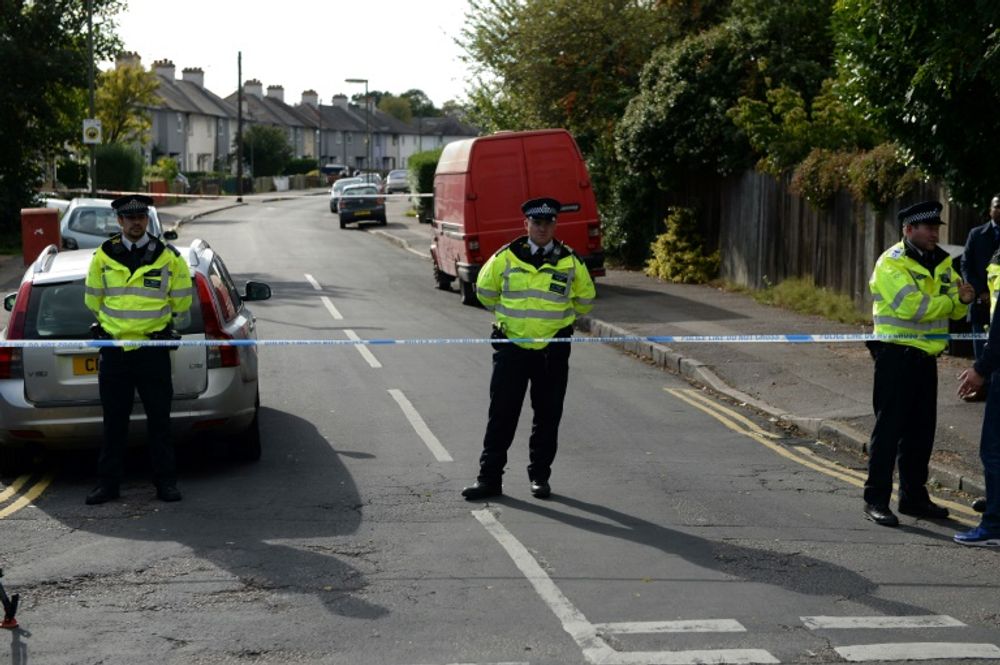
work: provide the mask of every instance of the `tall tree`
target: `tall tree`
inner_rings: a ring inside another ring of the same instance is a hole
[[[409,101],[404,98],[390,95],[383,96],[378,105],[378,109],[389,114],[398,119],[404,122],[408,122],[413,118],[413,113]]]
[[[422,90],[416,89],[410,89],[399,96],[409,101],[413,116],[422,117],[433,117],[440,116],[441,112],[436,108],[431,100]]]
[[[265,125],[251,125],[243,134],[243,146],[242,153],[245,160],[249,160],[254,176],[267,177],[281,174],[293,155],[286,131],[278,127]]]
[[[19,209],[31,204],[34,197],[33,189],[41,180],[44,158],[60,150],[64,143],[78,140],[85,111],[89,55],[87,33],[87,4],[76,0],[48,0],[41,2],[26,0],[6,0],[0,3],[0,68],[3,73],[3,83],[0,87],[0,181],[0,233],[10,235],[19,228]],[[94,30],[94,59],[109,59],[119,48],[112,19],[124,6],[119,0],[93,0]]]
[[[927,174],[942,178],[958,201],[981,205],[994,194],[1000,179],[1000,163],[988,147],[998,133],[994,110],[1000,107],[1000,4],[992,0],[968,0],[957,4],[948,0],[929,0],[902,2],[895,0],[838,0],[833,17],[841,67],[858,100],[869,104],[876,121],[909,152]]]
[[[140,65],[125,65],[100,73],[96,96],[97,117],[101,120],[104,140],[107,143],[122,142],[145,142],[152,125],[150,115],[147,109],[158,102],[156,91],[159,85],[156,75],[143,69]]]

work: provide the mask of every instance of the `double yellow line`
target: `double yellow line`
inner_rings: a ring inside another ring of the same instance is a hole
[[[0,491],[0,520],[5,518],[32,504],[48,487],[54,478],[53,474],[46,474],[32,484],[28,482],[34,477],[30,475],[23,475],[15,479],[13,483]],[[27,484],[27,490],[22,491]]]
[[[780,435],[769,432],[741,414],[714,401],[695,389],[685,389],[663,388],[666,392],[713,417],[731,430],[748,437],[781,456],[798,464],[856,487],[863,488],[866,477],[864,472],[844,467],[819,456],[806,446],[787,447],[776,442]],[[976,526],[979,522],[979,517],[969,506],[935,496],[935,502],[948,508],[954,519],[969,526]],[[894,484],[894,498],[899,484]]]

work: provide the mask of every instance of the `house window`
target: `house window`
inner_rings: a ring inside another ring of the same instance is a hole
[[[348,144],[352,143],[352,134],[349,134],[349,133],[345,135],[346,141]]]
[[[392,138],[392,145],[395,146],[398,144],[398,137],[397,135],[393,135]]]

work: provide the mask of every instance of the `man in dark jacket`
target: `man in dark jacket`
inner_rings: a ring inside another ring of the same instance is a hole
[[[992,198],[989,211],[990,221],[971,229],[968,235],[962,258],[962,271],[965,281],[973,286],[976,294],[976,299],[969,309],[967,318],[974,332],[981,333],[990,321],[990,302],[986,276],[988,264],[1000,245],[1000,193]],[[987,381],[982,389],[965,397],[968,401],[980,401],[985,400],[990,377],[986,377]],[[973,340],[974,357],[977,361],[981,358],[985,342],[981,340]]]

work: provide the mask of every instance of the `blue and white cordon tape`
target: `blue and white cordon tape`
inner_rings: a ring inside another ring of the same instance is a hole
[[[404,339],[382,338],[360,339],[251,339],[112,340],[0,340],[0,348],[74,348],[184,346],[241,346],[254,347],[277,346],[353,346],[466,345],[508,343],[606,343],[647,342],[665,344],[709,343],[718,344],[793,343],[839,343],[877,341],[930,340],[985,340],[988,336],[984,333],[942,333],[921,335],[829,334],[768,334],[746,335],[676,335],[644,336],[635,335],[551,338],[516,338],[504,339],[482,338],[418,338]]]

